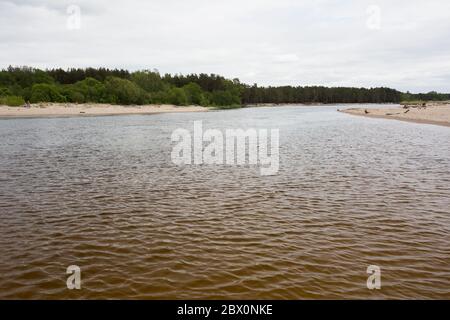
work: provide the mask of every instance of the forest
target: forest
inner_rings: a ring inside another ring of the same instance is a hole
[[[219,75],[211,74],[191,74],[185,75],[177,74],[173,75],[169,74],[162,75],[156,70],[144,70],[131,72],[123,69],[91,68],[52,69],[42,70],[30,67],[10,67],[0,70],[0,105],[20,106],[26,103],[53,102],[88,103],[102,103],[128,105],[157,104],[171,104],[180,106],[191,105],[211,106],[221,108],[234,108],[252,104],[322,103],[326,104],[337,103],[398,103],[405,100],[450,100],[450,94],[441,94],[434,92],[419,94],[403,93],[394,89],[381,87],[377,88],[328,87],[318,86],[298,86],[260,87],[256,84],[250,85],[242,83],[237,79],[227,79]]]

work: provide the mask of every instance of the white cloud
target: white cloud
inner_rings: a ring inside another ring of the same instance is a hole
[[[110,0],[90,1],[0,0],[0,68],[10,65],[29,65],[39,67],[105,66],[134,69],[157,68],[162,72],[198,72],[219,73],[231,78],[238,77],[244,82],[265,85],[313,85],[388,86],[416,92],[434,90],[450,92],[450,1],[444,0],[377,1],[295,0],[152,0],[148,1],[130,0],[126,1]],[[81,7],[81,30],[67,30],[67,7],[73,4]],[[380,29],[367,28],[367,8],[371,5],[379,5],[381,17]]]
[[[275,62],[286,63],[295,62],[299,61],[299,58],[297,54],[279,54],[281,55],[276,55],[274,58]]]

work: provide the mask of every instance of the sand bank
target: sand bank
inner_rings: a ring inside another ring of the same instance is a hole
[[[433,104],[435,105],[430,105],[425,108],[404,108],[400,107],[392,108],[375,109],[353,108],[340,111],[352,115],[357,115],[375,118],[392,119],[411,122],[446,126],[450,126],[450,104]]]
[[[130,106],[103,104],[81,104],[59,103],[42,103],[40,104],[33,104],[30,108],[18,107],[0,106],[0,118],[34,117],[59,117],[82,116],[118,115],[137,114],[151,114],[164,113],[187,112],[198,112],[207,111],[208,108],[196,106],[153,105]]]

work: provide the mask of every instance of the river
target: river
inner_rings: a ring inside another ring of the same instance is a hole
[[[60,118],[11,119],[0,120],[0,298],[41,299],[95,298],[158,299],[313,299],[317,298],[360,299],[450,298],[450,128],[352,116],[335,111],[348,106],[285,106],[273,108],[254,108],[196,113]],[[279,173],[263,177],[256,166],[205,165],[177,166],[171,162],[171,133],[178,128],[192,130],[194,121],[203,120],[203,127],[222,130],[233,128],[280,129]],[[81,270],[81,290],[69,290],[66,286],[66,267],[77,264]],[[381,289],[369,290],[366,285],[369,265],[379,266],[381,273]]]

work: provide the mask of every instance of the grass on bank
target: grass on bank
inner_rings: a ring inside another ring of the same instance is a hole
[[[22,97],[18,96],[0,96],[0,105],[15,106],[13,107],[22,106],[26,103]]]
[[[422,105],[427,103],[429,101],[421,100],[415,100],[407,101],[409,100],[405,100],[400,102],[401,105]]]

